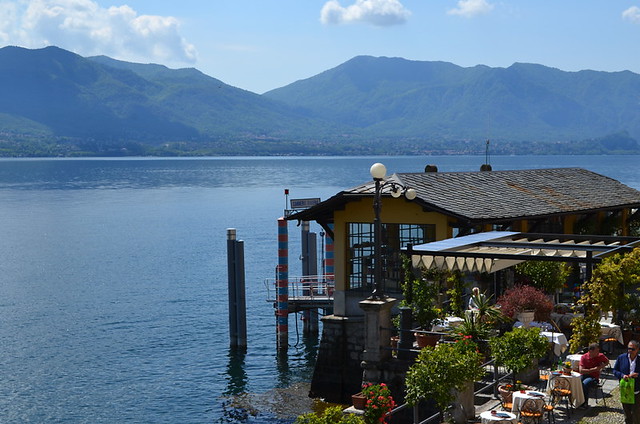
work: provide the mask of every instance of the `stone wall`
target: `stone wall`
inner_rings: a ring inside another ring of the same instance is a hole
[[[364,317],[341,317],[333,315],[323,317],[323,331],[318,352],[311,385],[310,396],[316,398],[321,398],[329,402],[351,404],[351,395],[360,391],[362,380],[362,371],[361,364],[364,347]]]

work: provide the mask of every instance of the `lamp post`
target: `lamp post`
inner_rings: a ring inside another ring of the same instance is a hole
[[[374,289],[370,297],[372,299],[382,299],[385,297],[384,292],[384,285],[382,281],[382,229],[380,217],[381,211],[381,199],[382,189],[386,186],[391,186],[391,196],[398,199],[403,193],[408,200],[414,200],[416,196],[416,191],[397,182],[393,181],[384,181],[386,174],[386,167],[381,163],[374,163],[370,169],[370,173],[375,183],[375,189],[373,205],[374,211]]]

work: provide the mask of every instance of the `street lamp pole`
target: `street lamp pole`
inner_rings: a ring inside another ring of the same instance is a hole
[[[382,190],[385,186],[390,185],[392,197],[397,198],[404,194],[408,200],[412,200],[416,198],[416,193],[414,189],[405,187],[404,185],[394,181],[384,181],[386,174],[386,167],[381,163],[374,163],[370,169],[370,173],[375,183],[375,189],[373,202],[374,214],[374,287],[370,299],[382,299],[385,297],[384,290],[384,285],[382,279],[382,227],[380,215],[381,215],[381,200]]]
[[[374,176],[375,185],[374,204],[373,202],[374,214],[374,288],[371,297],[377,299],[382,299],[384,296],[384,288],[382,282],[382,249],[381,245],[382,241],[382,232],[380,219],[381,209],[381,192],[382,188],[381,179],[375,178]]]

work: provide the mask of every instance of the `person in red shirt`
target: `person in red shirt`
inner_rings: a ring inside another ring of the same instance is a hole
[[[579,364],[579,371],[581,375],[585,400],[583,404],[579,407],[588,408],[589,388],[596,385],[600,376],[600,371],[604,368],[609,365],[609,360],[600,350],[598,343],[591,343],[588,348],[588,352],[581,356]]]

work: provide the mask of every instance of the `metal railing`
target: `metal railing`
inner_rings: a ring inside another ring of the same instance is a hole
[[[324,300],[333,300],[333,296],[335,289],[335,281],[333,275],[316,275],[314,276],[298,276],[290,277],[288,281],[288,296],[290,300],[300,299],[315,300],[313,299]],[[276,300],[276,287],[277,279],[273,278],[268,278],[264,280],[264,284],[267,291],[267,301],[272,302]]]

